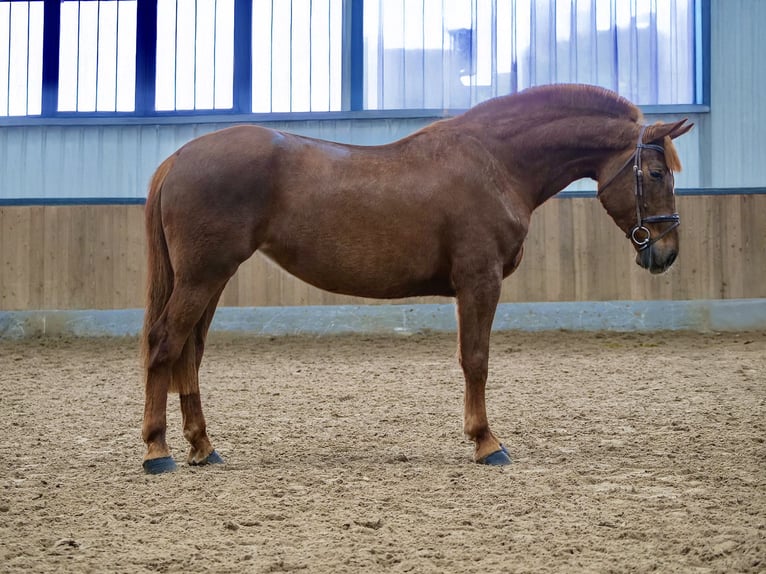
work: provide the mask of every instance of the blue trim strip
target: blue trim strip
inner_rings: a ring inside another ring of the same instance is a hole
[[[742,195],[766,195],[766,187],[743,187],[733,188],[677,188],[675,191],[677,196],[719,196]],[[596,196],[596,190],[585,190],[583,191],[562,191],[555,197],[564,198],[588,198]]]
[[[676,195],[689,196],[722,195],[766,195],[766,187],[743,187],[741,188],[692,188],[676,189]]]
[[[10,199],[0,198],[0,207],[37,206],[73,206],[96,205],[142,205],[146,202],[144,197],[128,198],[65,198],[11,198]]]
[[[0,207],[35,206],[71,206],[94,205],[142,205],[146,202],[144,197],[119,197],[113,198],[103,197],[63,198],[0,198]],[[766,187],[749,187],[747,188],[698,188],[676,189],[676,196],[721,196],[744,195],[766,195]],[[596,191],[565,191],[558,194],[556,198],[591,198],[596,196]]]

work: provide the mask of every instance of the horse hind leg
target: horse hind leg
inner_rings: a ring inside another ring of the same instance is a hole
[[[189,365],[196,366],[196,354],[192,332],[210,302],[212,295],[218,288],[211,290],[209,286],[188,284],[177,282],[161,316],[151,327],[148,334],[148,344],[145,393],[146,397],[142,434],[147,449],[143,465],[146,472],[153,474],[175,470],[175,465],[166,441],[166,422],[167,394],[172,390],[183,394],[198,387],[195,369],[190,369]]]
[[[203,413],[199,388],[199,370],[204,352],[205,342],[210,324],[223,289],[220,289],[213,297],[186,342],[182,355],[182,359],[177,362],[173,374],[174,380],[178,378],[184,382],[184,388],[178,388],[183,422],[183,432],[184,436],[191,446],[186,462],[191,465],[219,464],[224,462],[213,446],[207,434],[205,418]]]

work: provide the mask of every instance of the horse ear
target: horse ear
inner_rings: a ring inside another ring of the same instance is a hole
[[[669,123],[658,122],[648,127],[645,133],[644,140],[645,143],[660,141],[666,136],[674,139],[686,133],[692,129],[694,125],[693,123],[686,123],[689,118],[685,118],[677,122]]]

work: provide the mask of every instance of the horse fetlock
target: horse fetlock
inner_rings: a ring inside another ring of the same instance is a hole
[[[463,427],[465,435],[473,441],[481,441],[493,436],[487,419],[485,410],[482,405],[479,409],[476,405],[466,402],[463,420]]]
[[[159,441],[152,441],[146,442],[147,446],[147,450],[144,456],[144,460],[151,460],[160,458],[169,457],[171,453],[169,448],[163,437],[163,439]]]
[[[146,416],[142,426],[142,436],[143,440],[147,445],[154,444],[165,444],[166,440],[166,420],[155,420]]]
[[[202,453],[201,456],[203,460],[213,449],[212,445],[206,433],[205,427],[193,426],[195,427],[185,427],[183,431],[184,436],[191,446],[190,456],[188,457],[197,456],[197,453]]]
[[[473,434],[466,433],[474,443],[474,460],[478,462],[482,460],[491,454],[501,449],[501,443],[489,429],[487,426],[480,432]]]
[[[190,444],[194,444],[201,438],[206,436],[206,430],[204,426],[203,427],[187,425],[183,430],[183,434],[185,438]]]
[[[187,463],[191,465],[203,464],[207,461],[208,457],[214,450],[213,446],[207,438],[200,445],[191,447],[187,456]]]
[[[481,440],[486,434],[490,434],[486,421],[479,422],[466,417],[463,426],[464,434],[471,440],[475,442]]]

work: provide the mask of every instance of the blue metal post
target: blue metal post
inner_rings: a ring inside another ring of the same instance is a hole
[[[350,89],[350,110],[355,111],[363,109],[364,81],[364,49],[363,26],[363,0],[350,0],[351,4],[350,25],[349,53],[350,63],[349,75]]]
[[[135,113],[139,116],[153,115],[155,111],[156,69],[157,25],[157,0],[137,0],[136,67],[135,104]]]
[[[53,117],[58,111],[59,54],[60,18],[60,0],[44,0],[42,76],[42,90],[41,113],[42,117]]]
[[[234,60],[233,111],[240,113],[250,113],[252,109],[252,23],[253,13],[252,0],[235,0],[234,7]]]

